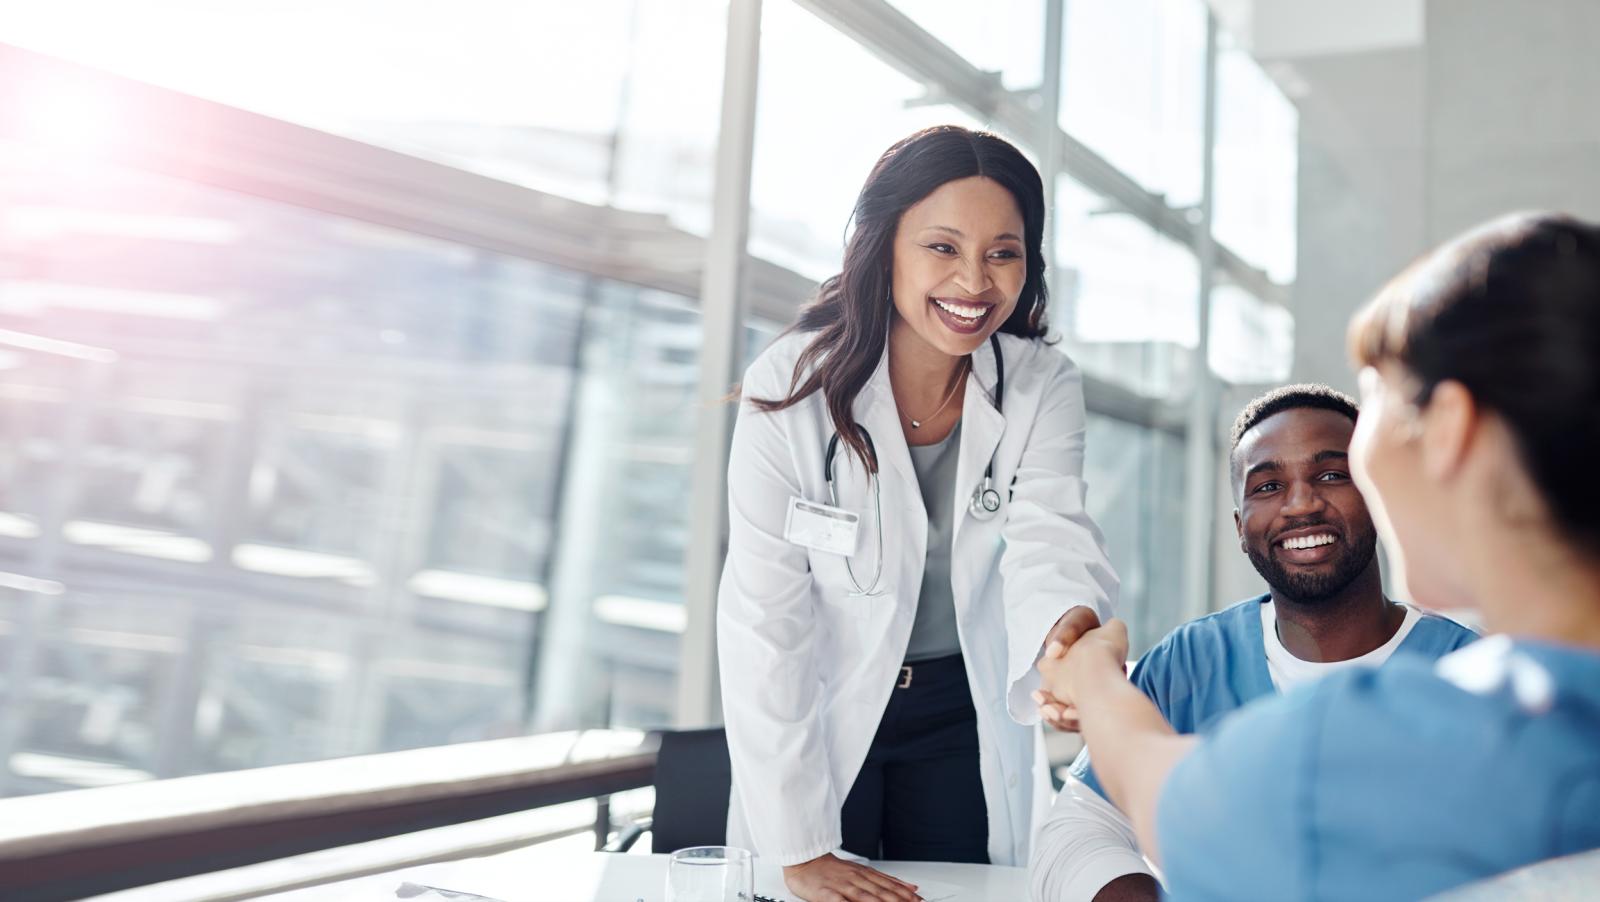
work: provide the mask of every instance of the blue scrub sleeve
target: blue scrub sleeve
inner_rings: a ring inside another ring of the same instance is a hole
[[[1174,897],[1189,900],[1282,900],[1300,897],[1311,884],[1312,873],[1315,754],[1322,726],[1317,683],[1278,698],[1259,702],[1231,716],[1170,773],[1158,800],[1157,826],[1163,870]]]

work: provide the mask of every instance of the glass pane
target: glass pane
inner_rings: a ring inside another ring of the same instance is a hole
[[[939,123],[983,127],[951,106],[910,105],[925,94],[924,89],[789,0],[772,0],[764,4],[761,68],[751,195],[752,211],[749,252],[821,281],[839,271],[846,226],[860,187],[880,154],[896,141],[921,128]]]
[[[1206,8],[1203,0],[1067,0],[1065,21],[1061,127],[1153,192],[1163,193],[1172,206],[1192,206],[1200,201],[1203,163]]]
[[[534,727],[540,731],[612,724],[659,726],[671,723],[676,697],[679,639],[686,622],[682,566],[688,543],[688,501],[700,340],[700,316],[687,299],[657,291],[609,283],[598,285],[584,316],[582,369],[564,461],[558,559],[553,576],[551,627],[540,641]]]
[[[1121,580],[1119,613],[1130,625],[1130,653],[1136,657],[1178,624],[1182,615],[1183,509],[1185,473],[1182,440],[1174,436],[1092,413],[1088,417],[1085,468],[1088,511],[1102,529],[1113,564]]]
[[[199,0],[62,0],[38,4],[10,4],[0,26],[1,41],[224,103],[583,200],[671,214],[681,226],[702,232],[708,222],[711,175],[719,116],[726,0],[595,0],[579,4],[493,0],[460,0],[449,5],[378,0],[237,0],[223,4]]]
[[[1213,232],[1217,240],[1282,284],[1294,282],[1297,269],[1297,199],[1299,113],[1259,64],[1223,37],[1218,59],[1217,130]]]
[[[1295,327],[1293,314],[1282,307],[1266,303],[1236,286],[1224,283],[1217,286],[1212,293],[1210,364],[1213,371],[1223,380],[1237,384],[1256,383],[1281,383],[1289,378],[1293,362]]]
[[[1003,85],[1009,89],[1032,89],[1042,82],[1044,0],[1006,0],[980,5],[964,0],[888,0],[934,37],[954,50],[979,69],[1001,73]]]
[[[1187,391],[1191,350],[1198,343],[1197,302],[1199,287],[1198,263],[1193,254],[1065,176],[1060,178],[1057,189],[1056,267],[1050,278],[1053,328],[1065,337],[1063,347],[1090,373],[1150,395],[1173,398]]]
[[[521,734],[559,679],[595,687],[575,711],[581,724],[659,725],[672,719],[699,324],[688,300],[226,191],[0,143],[0,326],[9,332],[0,352],[0,673],[0,793],[34,792]]]

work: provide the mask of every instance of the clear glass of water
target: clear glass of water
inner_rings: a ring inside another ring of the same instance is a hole
[[[722,846],[702,846],[683,849],[673,852],[670,857],[666,887],[666,902],[754,902],[754,855],[746,849]]]

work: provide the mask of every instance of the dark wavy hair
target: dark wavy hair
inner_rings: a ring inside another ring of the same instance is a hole
[[[876,368],[884,348],[894,308],[891,293],[893,243],[903,212],[949,182],[979,175],[994,180],[1013,196],[1023,216],[1026,276],[1017,306],[998,331],[1036,339],[1047,334],[1045,260],[1042,246],[1046,205],[1040,173],[1014,146],[993,134],[947,125],[925,129],[896,142],[877,161],[862,188],[851,217],[854,227],[847,240],[842,271],[823,282],[815,298],[802,308],[797,319],[785,332],[816,333],[796,362],[786,398],[750,400],[757,408],[770,412],[791,407],[820,390],[840,439],[874,473],[878,465],[862,430],[850,415],[855,398]]]
[[[1600,227],[1562,214],[1534,213],[1506,217],[1464,234],[1418,261],[1389,284],[1353,319],[1348,337],[1351,356],[1358,367],[1393,362],[1418,381],[1413,403],[1426,407],[1437,384],[1448,380],[1463,384],[1477,404],[1500,415],[1511,430],[1520,458],[1555,521],[1574,548],[1600,560],[1600,401]]]

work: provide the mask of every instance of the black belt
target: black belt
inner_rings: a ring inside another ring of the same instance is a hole
[[[939,658],[927,659],[904,664],[900,669],[899,676],[895,684],[895,689],[907,689],[911,687],[915,674],[919,671],[947,674],[958,671],[965,678],[964,660],[960,653]]]

